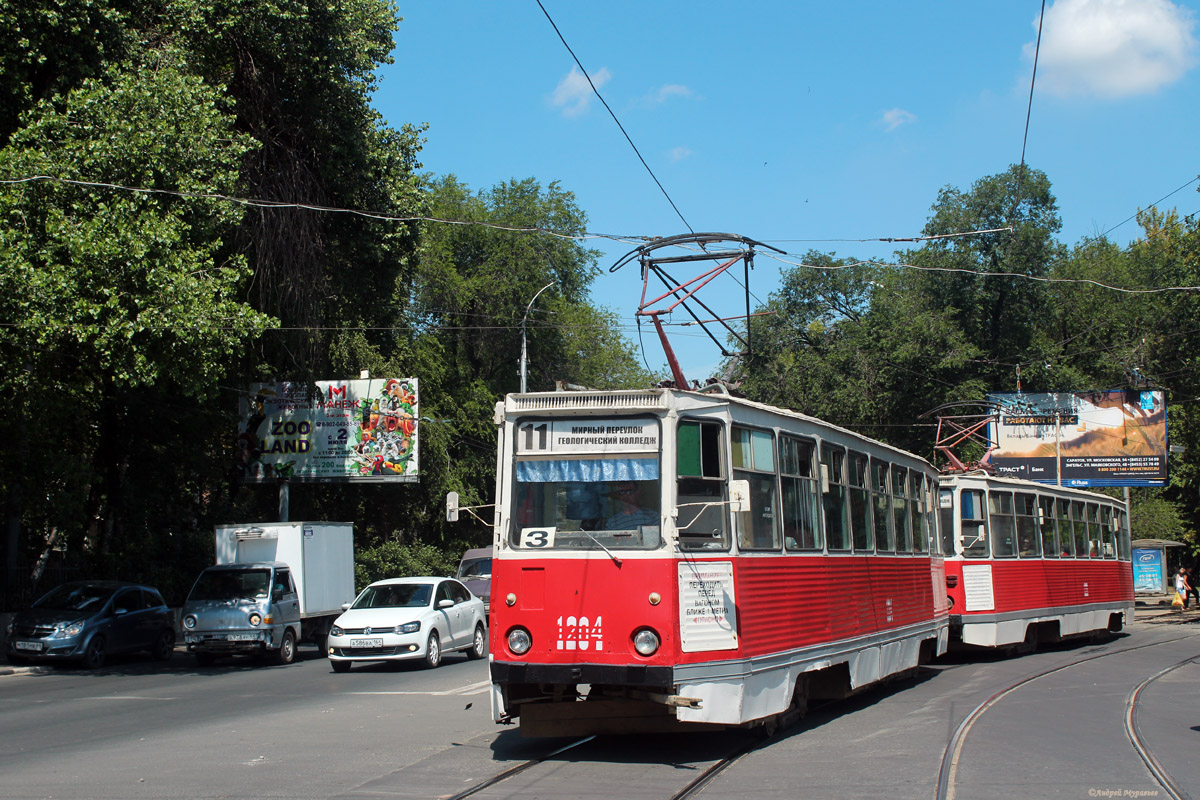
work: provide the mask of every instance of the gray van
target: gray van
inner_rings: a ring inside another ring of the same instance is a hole
[[[270,656],[276,664],[289,664],[294,660],[300,632],[301,616],[297,592],[288,564],[281,562],[256,562],[212,566],[203,571],[194,585],[184,605],[181,622],[186,646],[201,666],[212,665],[219,656],[248,655],[262,658]]]
[[[490,602],[493,547],[466,550],[460,562],[456,577],[476,596],[483,600],[486,614],[490,612]]]

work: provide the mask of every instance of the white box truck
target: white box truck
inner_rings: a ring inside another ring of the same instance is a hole
[[[223,525],[215,528],[216,564],[202,572],[189,594],[181,616],[184,643],[200,665],[211,665],[219,656],[240,654],[272,659],[284,665],[294,660],[297,643],[310,640],[324,653],[326,637],[334,620],[354,598],[353,524],[329,522],[290,522]]]

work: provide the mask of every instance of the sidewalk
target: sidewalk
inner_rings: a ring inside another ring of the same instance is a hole
[[[1170,606],[1173,594],[1163,595],[1138,596],[1135,601],[1134,621],[1159,624],[1178,623],[1195,623],[1200,622],[1200,604],[1194,602],[1190,603],[1187,610],[1181,610]]]

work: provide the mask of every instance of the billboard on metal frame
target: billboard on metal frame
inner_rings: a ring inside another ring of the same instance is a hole
[[[987,397],[1001,407],[998,419],[990,425],[990,437],[995,446],[991,460],[1000,475],[1073,487],[1116,486],[1162,486],[1166,484],[1168,451],[1165,397],[1161,390],[1128,389],[1103,391],[1058,393],[996,393]]]
[[[240,398],[238,437],[239,476],[243,482],[255,483],[284,478],[302,482],[417,482],[419,478],[418,443],[418,382],[415,377],[359,380],[252,384],[248,392]]]

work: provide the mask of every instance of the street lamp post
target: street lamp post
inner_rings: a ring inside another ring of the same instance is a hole
[[[531,309],[538,296],[547,289],[554,285],[553,282],[543,287],[533,296],[526,309],[521,324],[521,336],[522,340],[521,345],[520,372],[520,389],[521,393],[526,393],[527,358],[526,335],[526,322]]]

